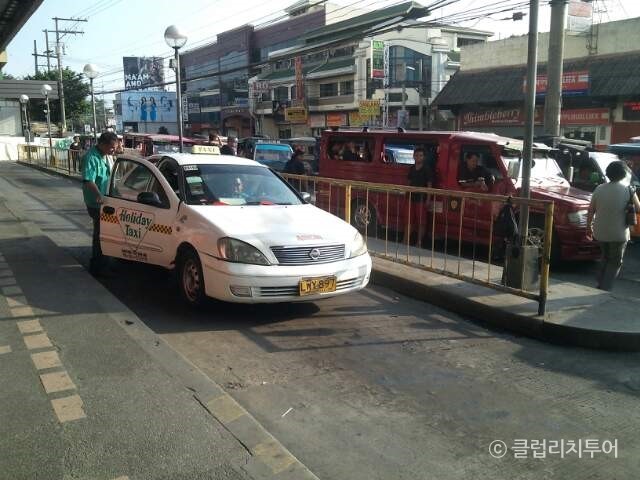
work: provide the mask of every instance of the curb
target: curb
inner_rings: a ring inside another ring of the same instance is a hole
[[[80,182],[81,180],[80,178],[65,172],[56,170],[41,166],[18,160],[14,162],[19,165],[28,167],[47,173],[52,174]]]
[[[371,282],[415,299],[423,301],[470,318],[475,323],[487,327],[506,331],[554,344],[601,350],[607,350],[621,352],[640,352],[640,333],[618,332],[596,330],[548,322],[543,317],[516,313],[503,308],[499,308],[455,293],[445,285],[422,283],[390,272],[374,260]]]

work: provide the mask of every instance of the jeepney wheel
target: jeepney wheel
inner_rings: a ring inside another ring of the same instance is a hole
[[[375,208],[371,203],[367,204],[360,201],[353,201],[351,208],[351,223],[362,235],[366,232],[368,236],[377,236],[377,213]]]
[[[181,297],[186,303],[192,307],[197,308],[202,306],[206,298],[204,280],[202,266],[199,258],[196,252],[190,248],[184,250],[180,255],[178,261],[178,285]]]

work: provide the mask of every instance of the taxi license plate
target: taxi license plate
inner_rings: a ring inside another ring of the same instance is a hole
[[[302,296],[313,294],[334,292],[336,289],[336,276],[331,276],[329,277],[319,277],[302,279],[299,284],[299,294]]]

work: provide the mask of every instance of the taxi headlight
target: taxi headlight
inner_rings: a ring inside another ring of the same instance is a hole
[[[366,243],[362,235],[357,231],[350,245],[350,254],[349,258],[356,257],[367,253],[367,248]]]
[[[240,263],[263,265],[269,265],[269,262],[265,256],[255,247],[245,242],[232,238],[226,237],[218,240],[218,248],[221,258],[228,261]]]

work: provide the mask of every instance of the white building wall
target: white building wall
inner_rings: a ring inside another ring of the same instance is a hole
[[[528,35],[515,37],[462,47],[461,52],[461,70],[474,70],[525,64],[527,60],[527,51]],[[625,20],[605,23],[598,25],[597,30],[597,55],[615,54],[629,52],[638,50],[640,43],[640,18],[633,18]],[[586,35],[575,35],[567,33],[565,37],[565,59],[580,58],[590,55],[588,47],[588,39]],[[546,32],[539,34],[538,47],[538,62],[546,62],[548,58],[548,48],[549,34]]]

